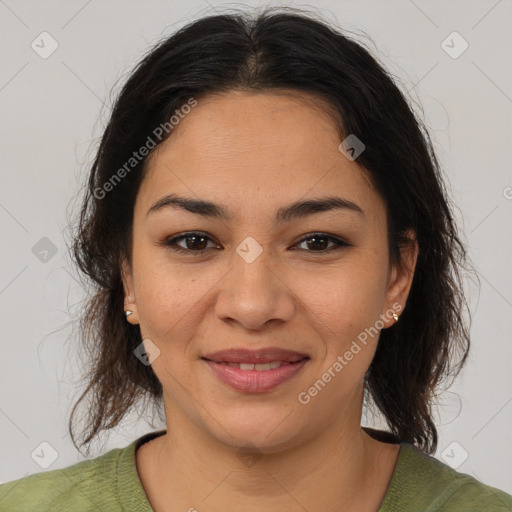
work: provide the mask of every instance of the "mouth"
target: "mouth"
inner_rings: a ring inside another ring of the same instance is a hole
[[[296,363],[292,363],[283,361],[274,361],[267,363],[250,363],[228,362],[223,361],[219,362],[211,361],[218,364],[225,365],[245,371],[249,371],[253,370],[258,371],[266,371],[275,369],[283,366],[295,364]]]
[[[294,363],[304,358],[309,356],[308,354],[282,349],[275,347],[269,347],[264,349],[254,350],[243,348],[227,349],[204,355],[203,358],[217,363],[256,364],[260,364],[276,362],[290,363]]]
[[[290,380],[298,374],[310,359],[309,355],[273,348],[256,351],[252,351],[245,349],[223,351],[208,355],[201,358],[209,367],[220,381],[236,390],[248,393],[261,393],[270,391]]]

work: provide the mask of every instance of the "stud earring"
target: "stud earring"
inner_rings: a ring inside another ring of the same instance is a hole
[[[126,318],[127,318],[134,313],[130,310],[126,310],[125,313]]]
[[[397,314],[395,313],[392,314],[392,315],[395,321],[398,321],[399,318]]]

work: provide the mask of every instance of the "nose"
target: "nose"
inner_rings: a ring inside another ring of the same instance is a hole
[[[224,321],[238,324],[248,330],[261,330],[266,324],[278,322],[288,322],[293,316],[296,309],[297,299],[283,272],[279,270],[279,266],[273,264],[268,250],[264,250],[254,261],[246,260],[237,253],[234,254],[232,267],[220,284],[220,288],[215,306],[215,311],[218,318]]]

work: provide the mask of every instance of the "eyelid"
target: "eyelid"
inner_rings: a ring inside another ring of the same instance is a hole
[[[305,235],[298,241],[293,245],[297,245],[303,242],[316,236],[316,237],[329,239],[329,241],[333,241],[336,245],[330,249],[326,249],[322,251],[306,251],[313,253],[317,252],[320,254],[329,252],[337,248],[348,247],[352,245],[350,244],[338,236],[323,232],[312,232]]]
[[[189,237],[196,236],[202,237],[208,239],[208,241],[214,241],[212,237],[205,232],[193,231],[189,231],[177,234],[165,239],[162,243],[162,245],[166,246],[172,250],[179,253],[200,255],[206,252],[212,248],[203,249],[196,251],[185,249],[177,245],[177,241],[178,242]]]

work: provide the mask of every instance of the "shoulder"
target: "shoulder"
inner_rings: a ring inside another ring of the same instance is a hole
[[[8,511],[27,512],[36,510],[40,512],[55,512],[73,510],[100,510],[105,509],[113,512],[122,508],[116,508],[116,501],[117,475],[117,468],[119,457],[125,449],[116,448],[103,455],[93,459],[82,461],[66,468],[53,470],[35,474],[0,485],[0,511]]]
[[[454,512],[480,512],[484,510],[488,512],[504,512],[512,510],[512,496],[494,487],[486,485],[470,475],[458,472],[446,464],[427,454],[411,444],[403,443],[395,470],[386,496],[379,511],[403,510],[427,512],[433,511]]]

